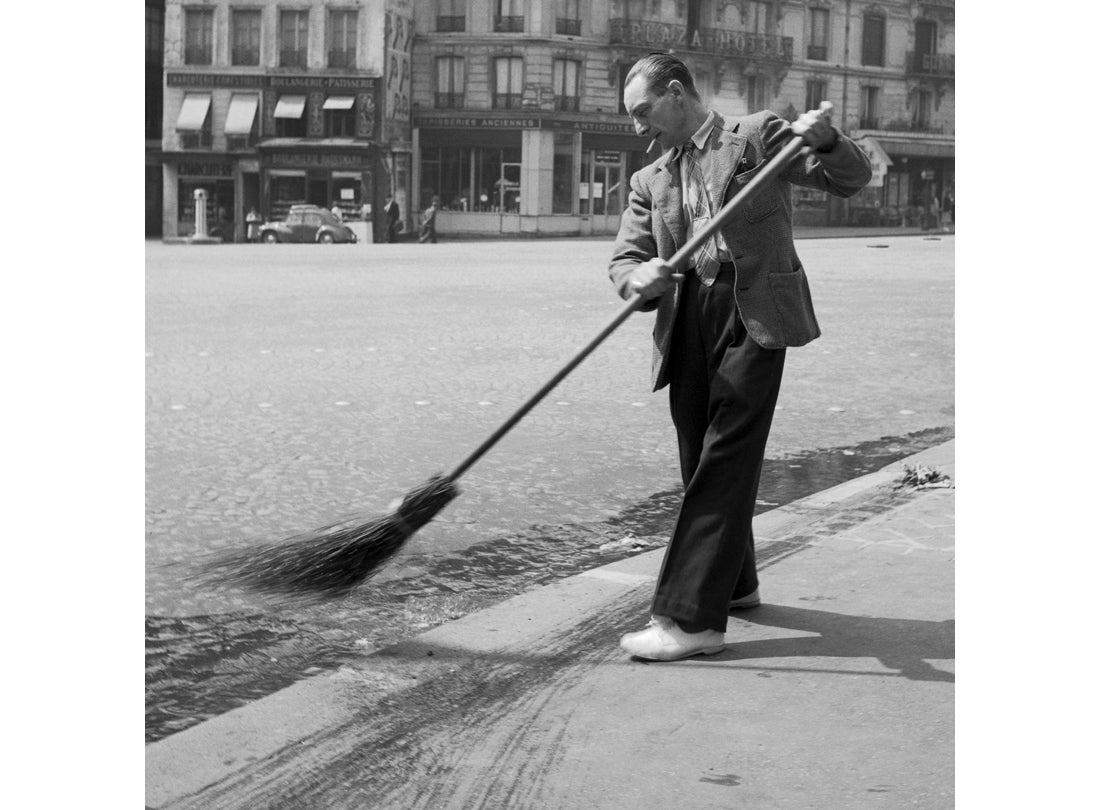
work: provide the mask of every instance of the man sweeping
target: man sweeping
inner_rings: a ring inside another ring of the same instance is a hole
[[[669,388],[670,408],[678,439],[684,497],[658,578],[649,626],[621,638],[625,652],[647,660],[671,660],[722,651],[729,610],[757,606],[760,602],[751,523],[766,444],[778,395],[787,347],[802,346],[820,335],[805,272],[793,245],[791,184],[805,186],[848,198],[872,178],[869,160],[856,144],[832,126],[829,104],[801,116],[792,126],[768,110],[742,118],[724,118],[703,105],[687,66],[673,55],[653,54],[636,62],[624,81],[624,103],[638,134],[653,139],[666,153],[631,177],[631,191],[610,262],[610,277],[623,299],[637,293],[647,299],[641,311],[656,310],[652,389]],[[797,133],[813,151],[795,160],[696,252],[690,268],[675,276],[667,260],[735,194]]]

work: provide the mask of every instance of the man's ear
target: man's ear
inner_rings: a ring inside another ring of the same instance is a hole
[[[667,87],[666,93],[671,93],[676,96],[678,100],[682,100],[685,95],[685,90],[683,84],[678,80],[673,79],[669,83]]]

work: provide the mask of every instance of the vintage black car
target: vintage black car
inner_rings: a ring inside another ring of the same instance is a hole
[[[285,220],[266,222],[261,225],[260,238],[265,243],[353,243],[357,241],[355,232],[328,210],[317,205],[292,205]]]

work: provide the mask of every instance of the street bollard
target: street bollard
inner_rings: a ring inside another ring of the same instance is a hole
[[[195,209],[195,229],[194,236],[198,238],[203,238],[207,236],[207,214],[206,210],[207,202],[207,194],[205,190],[200,188],[194,191]]]

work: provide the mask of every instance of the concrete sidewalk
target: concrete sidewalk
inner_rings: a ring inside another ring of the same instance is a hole
[[[954,798],[954,488],[897,489],[906,464],[926,464],[954,478],[954,441],[878,471],[756,518],[763,606],[731,616],[724,654],[669,663],[631,661],[616,646],[621,633],[643,626],[663,548],[526,593],[233,711],[146,747],[146,805],[153,808],[610,808],[952,808]]]

